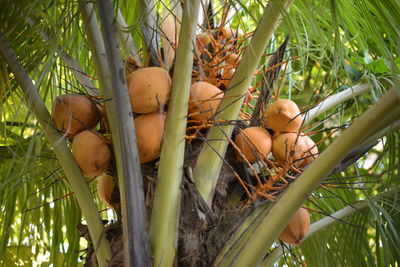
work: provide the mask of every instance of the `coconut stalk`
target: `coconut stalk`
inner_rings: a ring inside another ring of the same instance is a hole
[[[263,212],[261,216],[242,236],[228,251],[222,258],[220,262],[216,262],[215,265],[222,266],[255,266],[261,261],[266,252],[271,246],[296,211],[311,193],[348,152],[359,146],[364,137],[375,133],[369,126],[377,123],[388,113],[400,104],[400,100],[395,93],[397,89],[392,88],[376,103],[370,108],[358,119],[317,158],[288,188],[277,200],[275,204],[269,207]]]
[[[83,0],[81,0],[78,2],[80,7],[84,27],[90,49],[93,54],[93,62],[96,70],[99,76],[99,81],[100,89],[105,93],[106,89],[112,86],[109,72],[108,67],[108,63],[106,57],[105,46],[100,31],[99,24],[98,24],[95,11],[91,2],[87,2]],[[105,101],[106,107],[109,101]]]
[[[160,25],[162,33],[160,34],[161,36],[163,48],[164,56],[164,64],[165,68],[169,71],[173,63],[175,56],[175,52],[177,41],[180,39],[178,34],[180,26],[180,21],[178,21],[174,14],[169,11],[165,6],[163,12],[163,16]]]
[[[108,73],[100,72],[99,75],[103,85],[108,85],[105,88],[105,97],[112,100],[106,102],[106,106],[107,114],[110,120],[110,127],[113,137],[112,139],[117,168],[119,187],[121,198],[122,221],[124,236],[124,260],[126,266],[151,266],[150,252],[148,242],[146,209],[144,200],[143,183],[137,149],[135,132],[131,108],[126,80],[122,74],[124,69],[121,57],[121,53],[117,41],[117,34],[115,22],[112,11],[113,9],[111,1],[98,1],[99,13],[102,23],[102,29],[104,44],[104,51],[98,51],[97,55],[104,55],[105,52],[106,57],[102,56],[98,62],[106,65],[101,66],[100,71],[109,70]],[[98,33],[98,27],[93,32]],[[97,39],[102,39],[98,35]]]
[[[125,32],[129,29],[129,26],[127,25],[125,20],[120,9],[118,9],[117,18],[117,22],[118,28],[117,26],[119,42],[125,53],[126,58],[130,55],[139,63],[141,62],[140,56],[139,55],[132,37],[130,33]]]
[[[215,120],[233,120],[237,119],[244,97],[252,79],[252,77],[270,39],[275,30],[278,26],[283,14],[289,9],[294,0],[283,0],[281,1],[273,0],[268,3],[263,16],[258,26],[250,43],[247,47],[236,71],[233,77],[215,116]],[[207,136],[208,143],[202,147],[193,170],[193,175],[195,179],[195,184],[199,192],[208,204],[211,205],[215,188],[221,167],[223,162],[219,155],[225,155],[227,147],[229,143],[226,137],[231,135],[234,126],[229,125],[211,128]]]
[[[315,118],[321,114],[322,114],[328,110],[354,97],[358,96],[367,92],[371,89],[369,84],[360,84],[355,86],[354,86],[343,91],[328,97],[316,106],[311,109],[306,113],[305,118],[304,124],[306,124],[310,122]]]
[[[188,107],[193,61],[194,41],[194,37],[200,1],[195,0],[183,2],[183,18],[177,50],[175,67],[173,79],[172,89],[161,152],[157,183],[152,211],[150,229],[150,236],[153,255],[153,266],[173,266],[176,255],[178,236],[178,230],[182,176],[184,158],[185,138]]]
[[[142,15],[143,22],[141,23],[141,27],[143,35],[143,39],[148,59],[144,59],[144,63],[148,62],[150,66],[160,66],[160,62],[159,39],[157,20],[157,16],[155,11],[156,9],[155,4],[153,0],[139,0],[139,6],[141,10],[139,14],[143,14]]]
[[[373,141],[383,137],[384,136],[390,131],[394,131],[400,129],[400,119],[398,119],[393,123],[388,125],[388,126],[381,130],[377,133],[369,137],[362,143],[363,145],[366,144],[370,143]]]
[[[368,206],[368,202],[365,200],[361,200],[345,207],[311,224],[308,232],[303,241],[322,230],[323,230],[327,227],[339,222],[344,218],[357,212],[359,212]],[[264,260],[260,263],[259,267],[267,267],[273,265],[285,252],[283,247],[280,245],[271,252],[271,253],[266,256]],[[372,198],[370,201],[375,202],[382,200],[382,198],[389,196],[396,192],[400,187],[396,186]],[[298,245],[291,245],[291,247],[295,247]]]
[[[366,136],[362,141],[364,142],[362,143],[367,143],[367,141],[371,140],[371,138],[371,137],[375,137],[376,138],[372,140],[375,140],[379,138],[383,136],[384,135],[381,135],[377,138],[376,137],[375,134],[379,134],[382,130],[386,129],[385,133],[389,130],[388,127],[395,126],[396,122],[398,123],[400,116],[400,106],[398,106],[386,114],[379,122],[375,124],[370,126],[370,131],[374,131],[374,134],[370,136]]]
[[[76,60],[75,60],[67,53],[60,47],[57,46],[56,52],[60,55],[60,57],[72,72],[77,81],[85,88],[88,94],[94,96],[98,95],[98,90],[97,92],[96,88],[93,83],[84,72]],[[53,41],[52,37],[47,34],[42,30],[36,30],[42,37],[43,39],[51,44],[54,44],[54,39]],[[27,16],[26,21],[29,25],[33,27],[35,23],[33,19]]]
[[[282,63],[289,39],[288,35],[285,40],[279,47],[275,53],[269,58],[268,63],[266,69],[271,69],[263,74],[262,87],[251,117],[250,126],[260,126],[262,123],[261,118],[260,120],[261,111],[268,103],[274,91],[276,84],[278,80],[280,71],[282,66],[280,63]],[[273,67],[277,65],[277,67]]]
[[[69,185],[76,198],[88,225],[88,229],[96,252],[96,256],[99,266],[107,266],[107,262],[111,257],[111,252],[109,243],[106,239],[104,233],[104,228],[91,192],[86,182],[88,180],[82,174],[80,169],[72,155],[62,135],[57,131],[50,114],[43,101],[37,91],[35,86],[30,78],[21,65],[2,33],[0,31],[0,52],[9,66],[20,86],[24,94],[24,98],[30,110],[35,116],[43,130],[61,165],[69,182]]]

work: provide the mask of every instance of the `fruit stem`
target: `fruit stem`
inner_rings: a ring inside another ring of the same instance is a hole
[[[306,124],[310,122],[315,118],[321,114],[322,114],[328,110],[350,99],[365,93],[370,90],[370,85],[368,84],[359,84],[347,89],[343,91],[328,97],[316,106],[308,111],[305,116],[305,119],[304,124]]]
[[[126,59],[130,54],[136,62],[140,63],[141,61],[139,55],[132,37],[130,33],[126,32],[127,29],[129,29],[129,26],[127,25],[125,20],[120,9],[118,9],[117,18],[116,17],[118,26],[117,29],[118,32],[119,42],[123,49],[125,53],[125,55]]]

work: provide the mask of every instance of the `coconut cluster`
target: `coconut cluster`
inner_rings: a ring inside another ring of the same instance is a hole
[[[111,149],[106,138],[93,129],[99,122],[102,117],[102,112],[91,98],[85,95],[71,94],[65,94],[57,97],[53,103],[52,116],[54,122],[57,129],[70,139],[72,139],[72,153],[84,176],[91,177],[97,176],[106,171],[110,166],[112,155]]]
[[[72,140],[72,153],[84,176],[89,177],[93,177],[100,176],[110,169],[112,160],[112,150],[109,140],[98,131],[94,129],[102,119],[105,119],[105,112],[103,104],[96,104],[96,100],[86,95],[70,94],[64,94],[55,98],[52,110],[52,118],[56,128],[68,138]],[[98,190],[99,197],[103,202],[105,198],[104,190]]]
[[[191,94],[192,106],[201,101],[200,103],[211,102],[206,104],[209,111],[210,110],[214,110],[214,106],[218,106],[218,101],[212,98],[220,99],[223,94],[223,91],[229,88],[232,78],[241,59],[237,48],[235,45],[237,37],[237,32],[229,27],[224,27],[202,32],[196,35],[195,50],[196,57],[195,58],[196,64],[200,71],[194,73],[194,80],[208,83],[205,94],[203,95],[197,96],[200,87],[205,85],[197,85],[192,89]],[[245,97],[244,102],[249,102],[253,99],[250,91],[249,90]],[[211,111],[208,115],[200,116],[203,119],[210,117]],[[221,89],[217,92],[216,88]],[[213,85],[215,88],[213,88],[209,85]],[[215,97],[215,95],[219,95],[219,97]],[[209,98],[209,101],[204,100]]]
[[[193,83],[190,90],[189,115],[189,119],[196,120],[200,123],[212,119],[215,115],[219,105],[224,95],[224,91],[229,88],[232,78],[241,59],[240,55],[235,53],[236,48],[233,46],[234,40],[237,36],[237,32],[229,27],[224,27],[202,32],[196,35],[195,50],[195,58],[196,64],[201,71],[197,71],[193,72]],[[244,97],[244,102],[247,103],[252,100],[252,96],[249,90]],[[203,73],[200,75],[197,73]]]
[[[72,141],[72,153],[84,176],[89,177],[97,177],[99,197],[107,206],[111,206],[110,201],[115,184],[114,178],[106,174],[111,171],[112,159],[112,150],[111,141],[105,137],[110,135],[103,101],[98,97],[94,98],[89,96],[76,94],[64,94],[55,98],[52,110],[52,117],[56,128],[66,137]],[[146,163],[157,159],[160,155],[166,117],[164,106],[168,103],[171,89],[171,78],[166,70],[156,67],[136,68],[127,78],[130,101],[132,110],[136,115],[134,121],[140,163]],[[96,127],[100,123],[100,127]]]
[[[265,113],[265,119],[262,127],[249,127],[242,130],[235,136],[236,158],[239,162],[246,162],[251,164],[261,160],[266,160],[271,152],[275,161],[281,166],[285,166],[289,169],[292,167],[299,168],[303,168],[312,162],[318,155],[318,148],[311,138],[300,131],[303,121],[303,117],[296,103],[290,100],[284,99],[280,99],[269,105]],[[291,244],[299,244],[307,233],[310,223],[309,215],[306,209],[300,208],[295,214],[279,237],[281,241]]]
[[[221,53],[222,50],[232,50],[233,48],[229,46],[232,39],[237,35],[235,30],[234,30],[229,27],[223,27],[225,28],[212,30],[211,32],[203,32],[196,35],[196,54],[198,58],[203,58],[206,60],[201,60],[199,64],[204,66],[201,67],[207,72],[206,77],[203,77],[203,80],[223,90],[227,89],[234,74],[237,66],[242,58],[238,54],[231,52]],[[218,65],[218,69],[214,67]]]
[[[290,100],[284,99],[279,99],[268,106],[266,111],[264,125],[273,132],[272,136],[262,127],[250,127],[243,130],[235,137],[235,142],[240,151],[236,153],[238,161],[246,161],[253,163],[260,160],[260,155],[266,158],[271,151],[275,160],[283,165],[286,163],[294,166],[298,168],[303,168],[313,161],[318,155],[318,148],[311,138],[305,134],[301,133],[300,129],[303,123],[303,117],[296,103]]]
[[[278,99],[267,108],[265,122],[268,127],[274,131],[274,135],[272,149],[272,153],[274,157],[278,162],[283,163],[287,162],[299,168],[303,168],[313,161],[318,155],[318,148],[311,138],[300,131],[304,119],[296,103],[290,100],[284,99]]]
[[[159,67],[149,67],[139,69],[133,72],[127,77],[128,89],[132,111],[139,115],[134,120],[140,163],[147,163],[159,158],[161,151],[161,146],[165,128],[166,114],[163,109],[170,99],[171,87],[172,82],[168,72],[164,69]]]

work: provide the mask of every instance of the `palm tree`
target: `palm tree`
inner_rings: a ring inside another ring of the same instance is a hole
[[[350,0],[330,1],[283,0],[257,1],[102,1],[47,1],[2,1],[0,35],[1,72],[0,207],[0,263],[5,266],[43,265],[66,266],[90,265],[111,266],[189,266],[258,266],[302,264],[312,266],[397,266],[400,254],[399,151],[400,88],[398,80],[398,49],[400,5],[397,1]],[[114,209],[106,208],[96,195],[96,179],[85,179],[70,150],[71,142],[56,129],[49,112],[56,96],[70,92],[89,95],[97,102],[104,102],[112,141],[114,163],[111,171],[118,183],[112,199]],[[301,130],[316,142],[321,155],[303,170],[290,169],[276,182],[268,184],[282,168],[273,168],[270,159],[259,160],[265,165],[238,163],[233,138],[250,124],[261,125],[270,99],[288,98],[296,102],[305,116]],[[172,86],[160,159],[140,165],[132,114],[124,72],[133,61],[135,66],[159,66],[170,71]],[[188,112],[190,86],[193,81],[210,79],[213,72],[225,94],[215,115],[205,124],[196,124]],[[306,207],[311,215],[311,228],[301,244],[293,246],[277,239],[299,206]],[[218,67],[227,55],[225,51],[241,55],[228,86],[222,84]],[[195,35],[206,31],[212,40],[206,51]],[[222,38],[224,26],[237,31],[232,37]],[[254,98],[247,104],[242,104],[250,86]],[[215,66],[209,63],[218,58],[222,60]]]

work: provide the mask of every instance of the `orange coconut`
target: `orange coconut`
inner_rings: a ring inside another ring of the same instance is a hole
[[[56,97],[54,102],[52,110],[52,117],[57,129],[67,134],[67,137],[73,137],[77,133],[85,129],[90,129],[94,127],[99,121],[101,117],[101,113],[93,102],[86,96],[74,94],[67,94]]]
[[[233,29],[227,26],[223,28],[219,31],[217,31],[220,38],[224,39],[228,39],[235,36],[237,32]]]
[[[309,136],[305,135],[303,138],[303,140],[305,144],[306,150],[304,154],[303,155],[303,160],[300,166],[300,167],[304,167],[309,164],[317,158],[319,153],[318,148],[315,143]]]
[[[165,69],[157,67],[150,67],[146,68],[143,68],[133,72],[128,76],[127,80],[130,99],[133,112],[142,114],[145,113],[149,113],[161,110],[168,100],[169,100],[171,88],[171,79],[168,73]]]
[[[196,120],[207,120],[214,116],[217,110],[223,96],[223,92],[218,88],[210,83],[204,82],[197,82],[191,85],[190,98],[189,113],[196,113],[190,116]]]
[[[259,160],[264,158],[260,153],[260,152],[266,157],[270,153],[272,140],[270,135],[268,131],[261,127],[249,127],[241,131],[235,138],[235,143],[242,153],[251,164]],[[237,160],[243,162],[245,161],[241,155],[238,152],[236,155]]]
[[[279,99],[268,106],[267,110],[265,115],[267,124],[274,132],[295,132],[299,130],[302,126],[303,118],[298,107],[296,103],[290,100],[286,99]]]
[[[229,88],[229,85],[232,78],[235,72],[235,69],[233,68],[231,69],[225,69],[223,73],[219,82],[222,86],[223,84],[225,88]]]
[[[77,163],[86,177],[92,177],[97,176],[101,174],[107,170],[110,166],[112,153],[110,148],[105,139],[99,133],[90,131],[89,130],[85,130],[75,135],[72,144],[72,153]]]
[[[110,176],[105,173],[104,173],[97,177],[97,193],[99,197],[99,198],[106,206],[111,207],[112,207],[110,203],[111,203],[112,194],[114,190],[115,186],[115,182],[112,176]]]
[[[227,56],[226,61],[229,65],[234,66],[238,65],[241,59],[242,58],[238,55],[234,53],[227,53]]]
[[[203,46],[203,47],[211,43],[211,39],[210,34],[206,32],[203,32],[196,35],[196,40],[198,44]]]
[[[146,163],[152,161],[156,159],[160,156],[162,140],[163,139],[166,116],[166,113],[152,113],[148,114],[141,115],[134,119],[137,143],[139,155],[140,163]]]
[[[318,150],[311,138],[303,134],[295,133],[285,133],[277,136],[273,138],[272,145],[272,153],[274,157],[277,161],[284,162],[290,160],[292,160],[297,167],[303,167],[315,159],[318,155]]]
[[[304,208],[299,208],[290,220],[288,224],[284,230],[280,235],[278,239],[284,242],[294,245],[299,245],[307,234],[309,229],[310,223],[310,217],[308,211]]]

